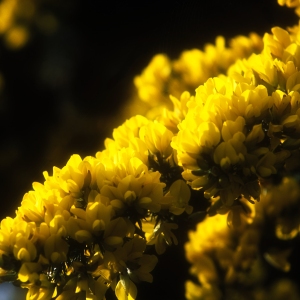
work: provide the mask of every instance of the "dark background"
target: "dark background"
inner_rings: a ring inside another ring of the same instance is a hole
[[[0,40],[0,71],[4,77],[5,85],[0,98],[0,157],[1,219],[8,215],[14,217],[14,212],[20,204],[24,193],[30,190],[33,181],[43,182],[42,172],[46,170],[51,174],[53,166],[63,167],[71,155],[77,153],[83,156],[92,155],[103,148],[104,137],[111,136],[112,129],[124,121],[120,116],[125,103],[132,95],[133,87],[132,78],[140,73],[156,53],[165,53],[175,60],[184,49],[201,48],[208,42],[213,43],[217,34],[230,38],[240,34],[247,35],[253,31],[262,35],[274,26],[286,27],[297,24],[297,18],[292,10],[278,5],[275,0],[259,1],[243,1],[239,0],[225,1],[216,0],[210,1],[137,1],[57,0],[49,1],[43,0],[39,8],[54,15],[59,25],[56,31],[48,36],[31,26],[31,39],[21,50],[11,51]],[[183,299],[184,291],[183,282],[187,275],[187,266],[183,259],[182,244],[177,250],[171,249],[164,256],[155,270],[153,284],[142,284],[137,299]],[[184,234],[180,239],[183,243],[186,238]]]

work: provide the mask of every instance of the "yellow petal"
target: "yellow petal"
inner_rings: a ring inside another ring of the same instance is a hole
[[[75,233],[75,237],[78,242],[81,243],[87,242],[88,243],[92,241],[93,239],[93,238],[90,232],[86,230],[80,230]]]

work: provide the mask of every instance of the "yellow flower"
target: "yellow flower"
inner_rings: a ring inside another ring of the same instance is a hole
[[[166,127],[174,133],[175,133],[179,132],[177,127],[180,122],[184,119],[187,113],[188,109],[187,105],[189,101],[193,101],[194,97],[195,96],[191,96],[189,92],[186,91],[181,94],[180,99],[180,100],[175,97],[171,95],[170,94],[170,99],[172,102],[174,107],[173,111],[171,111],[166,108],[164,109],[162,113],[158,118],[159,122],[166,126]]]
[[[143,254],[145,250],[146,244],[145,240],[135,235],[131,240],[127,242],[112,253],[109,253],[110,258],[107,267],[110,271],[110,276],[113,281],[112,285],[118,299],[135,299],[137,294],[137,289],[135,284],[141,281],[152,282],[153,279],[151,273],[157,262],[156,256]]]
[[[18,233],[15,238],[15,242],[13,250],[14,255],[17,260],[28,262],[32,261],[36,258],[37,254],[37,250],[35,246],[32,241],[29,240],[20,233]]]
[[[100,194],[98,194],[93,202],[89,202],[87,207],[86,210],[86,215],[85,219],[89,225],[91,231],[95,236],[99,236],[101,232],[106,230],[108,227],[110,222],[114,215],[114,213],[112,205],[108,204],[105,205],[100,199],[102,198]]]
[[[280,59],[282,59],[284,51],[291,43],[291,38],[288,32],[285,30],[279,27],[273,27],[271,30],[273,34],[273,35],[268,34],[266,33],[263,39],[264,41],[265,46],[265,51],[269,50],[273,55],[274,56]]]
[[[167,246],[171,246],[173,244],[177,245],[178,241],[175,235],[172,231],[173,229],[177,229],[178,225],[174,223],[169,223],[161,221],[160,223],[156,224],[156,220],[153,218],[154,219],[147,220],[143,220],[143,230],[144,230],[146,234],[145,234],[148,246],[149,245],[155,245],[155,249],[157,254],[163,254],[166,250]]]
[[[69,236],[81,244],[84,243],[88,245],[99,243],[103,249],[114,249],[122,245],[124,237],[132,237],[134,232],[134,227],[132,223],[127,222],[125,218],[120,217],[116,219],[113,207],[108,199],[99,194],[98,194],[93,202],[88,203],[86,211],[73,207],[71,208],[71,212],[77,217],[69,219],[67,226]]]
[[[66,261],[69,248],[69,246],[67,243],[60,235],[52,234],[53,235],[49,236],[47,240],[45,241],[44,248],[45,257],[50,261],[55,264],[58,264],[63,262]]]
[[[19,218],[15,219],[9,218],[11,217],[7,217],[1,221],[0,240],[0,248],[3,252],[8,254],[9,253],[12,251],[13,244],[11,242],[13,236],[11,237],[14,227],[16,224],[20,219]]]
[[[19,214],[28,221],[32,221],[36,223],[40,223],[44,221],[45,213],[43,200],[40,194],[36,192],[32,191],[30,191],[24,195],[21,205],[18,210],[18,214]],[[39,183],[34,183],[33,186],[37,185]]]
[[[28,288],[28,293],[27,291],[26,299],[35,300],[47,300],[57,296],[57,295],[54,284],[50,283],[46,275],[44,274],[40,274],[36,282],[33,284],[23,285]],[[25,267],[28,268],[28,267],[29,266]]]
[[[142,127],[141,128],[139,133],[141,140],[145,142],[146,145],[150,152],[156,155],[159,153],[160,154],[162,158],[167,158],[171,155],[173,150],[170,145],[171,140],[173,136],[173,133],[164,126],[164,125],[157,122],[149,122],[148,124]]]
[[[173,182],[169,190],[163,198],[161,202],[162,205],[162,209],[168,209],[171,213],[175,215],[179,215],[183,213],[184,211],[188,213],[189,214],[192,212],[193,208],[192,206],[188,205],[188,203],[190,199],[191,193],[190,189],[187,185],[183,180],[175,180],[177,181]]]
[[[211,152],[214,148],[220,141],[220,131],[214,123],[210,122],[203,122],[198,124],[194,124],[195,120],[185,119],[182,124],[183,130],[180,130],[177,136],[174,137],[171,146],[177,150],[178,160],[179,164],[186,168],[197,169],[199,161],[204,161],[202,154],[207,154]]]
[[[209,251],[215,247],[220,248],[224,248],[228,246],[229,239],[228,239],[230,232],[227,228],[227,216],[218,214],[214,216],[206,218],[204,222],[198,224],[196,230],[197,231],[189,231],[189,242],[185,246],[186,254],[187,258],[190,262],[195,263],[197,259],[199,253],[205,252]]]
[[[292,239],[296,237],[299,233],[299,213],[300,215],[299,206],[299,194],[300,190],[298,182],[294,178],[288,177],[284,177],[282,181],[279,185],[271,187],[265,189],[262,195],[262,200],[261,204],[264,210],[268,217],[272,219],[275,223],[275,232],[277,238],[285,240]],[[294,212],[288,214],[284,213],[288,210],[292,210]],[[282,197],[284,197],[285,201],[282,201]]]
[[[31,262],[36,258],[37,254],[37,249],[35,244],[37,240],[38,230],[36,224],[33,222],[28,223],[17,216],[15,219],[7,218],[1,221],[0,242],[0,248],[4,253],[8,255],[12,254],[16,260],[23,262]]]
[[[161,115],[161,110],[165,110],[165,106],[168,105],[168,97],[171,93],[174,97],[179,97],[184,91],[193,92],[197,86],[203,83],[211,77],[217,76],[226,72],[230,65],[234,63],[237,59],[247,57],[254,52],[256,53],[261,51],[263,47],[262,38],[252,32],[249,37],[243,36],[239,36],[235,37],[229,41],[229,47],[225,47],[226,41],[221,35],[216,38],[215,44],[209,44],[205,45],[204,50],[196,49],[186,50],[182,52],[179,58],[171,62],[169,58],[165,55],[161,54],[154,56],[148,66],[143,70],[142,74],[134,78],[134,83],[137,89],[139,97],[142,101],[146,101],[150,106],[158,107],[153,115]]]
[[[300,72],[294,72],[294,73],[290,75],[287,79],[286,84],[286,89],[289,94],[293,94],[292,91],[299,92],[300,86]]]
[[[205,299],[217,300],[222,299],[220,290],[216,285],[210,284],[202,284],[201,286],[196,284],[191,281],[187,280],[185,284],[185,296],[187,300],[207,300]]]
[[[245,155],[247,150],[244,144],[245,138],[244,132],[245,130],[245,121],[242,117],[238,117],[234,122],[229,120],[223,123],[222,132],[222,137],[224,141],[218,145],[214,152],[214,159],[215,163],[220,165],[222,169],[228,169],[231,165],[235,165],[241,163],[245,160]]]
[[[135,210],[142,218],[146,214],[148,210],[153,212],[157,212],[160,210],[160,206],[159,202],[163,195],[163,189],[165,184],[159,182],[160,173],[156,172],[144,172],[138,177],[132,176],[134,175],[129,175],[119,181],[117,187],[106,185],[102,187],[100,191],[101,195],[109,198],[113,207],[115,208],[117,215],[122,215],[127,212],[129,212],[131,208],[133,214]]]
[[[125,213],[135,219],[138,213],[141,219],[149,210],[153,212],[157,212],[160,210],[160,206],[159,202],[163,195],[163,191],[165,184],[160,182],[160,178],[161,174],[157,171],[152,171],[139,159],[135,156],[135,152],[129,148],[122,148],[122,149],[112,154],[107,157],[105,153],[97,153],[97,157],[101,162],[97,167],[97,183],[100,190],[100,194],[108,198],[116,211],[117,215],[121,215]],[[134,220],[134,223],[138,220]]]
[[[227,296],[227,292],[235,285],[244,287],[244,286],[253,282],[251,278],[251,270],[257,269],[258,254],[261,235],[260,231],[262,227],[261,216],[257,216],[252,222],[245,222],[242,226],[237,228],[228,227],[227,223],[230,216],[218,214],[212,217],[207,217],[205,220],[198,224],[196,230],[189,232],[189,240],[185,245],[187,260],[193,264],[190,270],[193,275],[197,277],[201,285],[201,288],[197,286],[193,287],[187,287],[193,289],[187,292],[191,300],[193,295],[199,295],[200,299],[204,295],[220,297],[220,290],[222,286],[223,298]],[[256,279],[258,282],[262,277]]]
[[[140,99],[148,103],[152,106],[156,105],[160,102],[164,100],[165,95],[162,94],[162,92],[169,78],[171,71],[171,64],[169,58],[165,55],[159,54],[154,56],[149,64],[143,71],[141,75],[134,78],[134,83],[138,91]]]
[[[289,106],[291,95],[287,95],[283,92],[276,89],[278,84],[277,79],[278,65],[274,64],[272,57],[266,54],[251,56],[244,64],[255,73],[251,75],[260,79],[253,82],[236,82],[231,78],[221,77],[210,79],[196,90],[196,97],[188,102],[188,110],[184,120],[178,125],[179,131],[177,135],[173,137],[171,145],[176,151],[179,165],[183,166],[184,171],[181,176],[195,189],[204,189],[204,194],[206,198],[222,195],[224,204],[231,205],[240,193],[250,199],[259,199],[258,177],[268,177],[277,172],[277,167],[282,166],[284,161],[290,154],[287,150],[274,151],[277,146],[285,141],[286,149],[297,146],[295,140],[299,134],[299,101],[298,92],[293,91],[293,107]],[[281,72],[288,72],[287,82],[296,89],[298,85],[298,77],[294,67],[290,66]],[[275,34],[284,40],[283,33],[279,30],[274,29]],[[280,87],[286,86],[281,83]]]
[[[22,282],[27,283],[25,282],[29,282],[33,283],[39,280],[39,276],[38,273],[40,273],[42,269],[41,265],[39,263],[31,262],[25,262],[27,263],[23,263],[19,271],[18,275],[18,279]]]
[[[205,66],[201,66],[205,60],[205,54],[198,49],[191,49],[193,50],[183,51],[181,54],[180,58],[174,62],[174,69],[177,73],[182,74],[183,81],[192,86],[196,86],[200,83],[205,81],[209,76],[208,72],[209,72]]]
[[[282,6],[286,5],[287,7],[292,8],[296,8],[295,11],[298,16],[300,16],[300,1],[298,0],[278,0],[278,4]]]
[[[226,292],[226,286],[252,285],[257,266],[260,247],[266,248],[264,255],[275,267],[288,271],[290,250],[270,249],[261,242],[261,231],[274,225],[273,234],[282,241],[294,239],[299,234],[298,183],[287,179],[269,191],[262,204],[254,203],[265,190],[264,185],[275,174],[297,169],[300,143],[300,26],[285,30],[276,26],[262,39],[254,33],[248,37],[239,36],[231,40],[228,47],[223,37],[217,37],[214,45],[208,44],[203,51],[196,49],[183,52],[178,60],[172,62],[166,55],[157,55],[141,75],[134,79],[140,98],[154,108],[151,112],[153,120],[140,115],[131,118],[113,131],[112,139],[105,139],[105,150],[83,159],[78,155],[74,154],[63,168],[53,167],[53,176],[44,171],[45,183],[33,183],[33,190],[25,194],[14,219],[8,218],[1,221],[0,238],[0,278],[20,280],[22,286],[29,289],[27,298],[41,300],[56,297],[60,300],[75,298],[104,299],[107,289],[111,286],[118,299],[137,299],[137,283],[141,281],[152,282],[151,272],[157,263],[155,256],[145,254],[146,245],[154,245],[158,254],[164,253],[167,247],[178,242],[174,231],[182,219],[194,209],[189,203],[192,194],[210,205],[205,213],[206,217],[189,236],[190,240],[186,245],[186,256],[192,264],[191,273],[197,277],[201,285],[187,284],[188,299],[221,298],[219,282]],[[271,226],[263,227],[264,218],[273,220]],[[3,20],[0,26],[6,33],[14,27],[6,27]],[[285,218],[285,212],[293,209],[293,217]],[[281,0],[281,4],[295,5],[295,3]],[[173,103],[173,111],[168,108],[168,101]],[[282,203],[282,193],[289,195]],[[195,97],[189,93],[196,89]],[[262,275],[254,279],[260,282]],[[8,12],[13,12],[13,7],[8,8]],[[7,5],[5,0],[0,6]]]
[[[132,300],[136,299],[137,293],[137,289],[135,284],[127,277],[126,276],[120,275],[120,281],[118,281],[118,282],[115,289],[115,293],[118,299],[120,300],[124,299],[128,300]]]
[[[262,124],[256,124],[258,125],[254,125],[252,129],[248,134],[245,141],[245,146],[246,144],[247,149],[251,150],[251,148],[253,148],[262,141],[265,137],[265,132],[263,131]]]
[[[276,155],[266,149],[260,148],[261,156],[260,153],[258,155],[261,157],[258,162],[256,166],[257,171],[260,176],[263,177],[267,177],[271,175],[272,174],[276,174],[277,172],[276,168],[274,166],[276,162]]]
[[[141,127],[148,124],[149,120],[141,115],[137,115],[125,121],[122,125],[117,128],[113,130],[113,138],[116,143],[117,143],[117,147],[120,149],[124,147],[129,147],[135,138],[139,137],[139,132]]]
[[[204,51],[197,49],[183,51],[179,59],[173,62],[173,67],[175,72],[181,75],[183,83],[185,83],[189,89],[195,88],[211,77],[217,76],[221,73],[225,73],[229,66],[239,58],[248,57],[252,52],[261,50],[262,46],[261,38],[257,34],[252,34],[248,37],[242,36],[238,36],[229,41],[230,47],[226,48],[225,43],[225,38],[221,36],[218,36],[215,41],[215,45],[211,44],[205,45]]]

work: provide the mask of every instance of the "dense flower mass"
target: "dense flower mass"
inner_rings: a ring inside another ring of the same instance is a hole
[[[226,42],[224,37],[220,36],[217,37],[214,45],[210,44],[205,45],[204,50],[196,49],[183,51],[178,59],[173,61],[165,54],[157,54],[143,71],[142,74],[134,78],[134,83],[137,89],[140,100],[148,103],[150,107],[154,107],[160,104],[166,104],[169,100],[169,94],[179,98],[182,92],[188,91],[194,94],[195,88],[202,84],[211,77],[217,76],[220,74],[226,74],[227,69],[238,59],[248,57],[253,53],[259,53],[263,47],[262,37],[252,32],[249,37],[243,36],[237,36],[229,41],[229,47],[226,47]]]
[[[25,195],[14,219],[10,218],[4,219],[1,224],[1,250],[3,275],[7,276],[6,272],[13,265],[18,267],[18,272],[14,273],[14,279],[20,281],[21,286],[28,288],[30,297],[37,297],[41,290],[45,290],[43,299],[48,299],[53,295],[59,295],[63,300],[70,293],[84,294],[95,299],[104,299],[105,292],[110,286],[114,289],[118,298],[135,299],[136,295],[135,282],[143,281],[152,282],[151,272],[158,259],[153,255],[144,254],[146,243],[142,226],[142,219],[149,217],[157,220],[162,213],[165,219],[158,222],[167,228],[167,223],[173,212],[177,215],[182,214],[188,206],[189,190],[184,182],[179,183],[169,176],[165,183],[160,180],[162,174],[138,158],[136,153],[142,149],[118,147],[117,131],[115,131],[116,140],[111,141],[111,150],[97,153],[96,157],[87,157],[83,159],[78,155],[73,155],[62,169],[54,167],[52,176],[45,172],[45,184],[33,183],[34,190]],[[132,136],[132,143],[136,139],[159,167],[156,156],[170,168],[168,161],[172,155],[170,144],[170,132],[163,125],[150,124],[149,130],[143,132],[142,139]],[[130,120],[124,125],[136,121],[138,117]],[[158,131],[158,136],[154,136],[154,130]],[[142,132],[142,127],[135,132]],[[188,195],[182,199],[181,194]],[[49,284],[44,286],[45,279]]]
[[[239,211],[234,210],[235,216],[227,213],[208,217],[202,222],[198,224],[196,230],[189,232],[189,241],[185,246],[187,260],[192,263],[191,272],[198,280],[197,284],[191,281],[186,281],[186,299],[231,299],[235,296],[239,299],[268,299],[272,294],[272,299],[281,299],[285,296],[289,299],[299,299],[300,296],[295,279],[288,279],[283,277],[275,278],[267,264],[283,273],[289,272],[291,268],[289,259],[296,246],[296,238],[299,232],[299,183],[291,177],[285,177],[279,185],[266,187],[262,194],[260,202],[248,207],[248,213],[244,214],[247,210]],[[287,210],[295,210],[287,215]],[[237,223],[232,229],[232,221]],[[246,205],[245,198],[242,203]],[[269,238],[275,236],[274,240]],[[273,280],[275,284],[270,284]]]
[[[163,254],[169,246],[179,244],[177,233],[183,224],[193,220],[200,221],[195,230],[189,232],[189,241],[185,244],[186,256],[191,265],[191,273],[198,281],[186,281],[186,298],[191,300],[208,299],[265,299],[270,295],[275,299],[295,295],[295,299],[299,299],[296,282],[280,277],[273,278],[269,266],[283,272],[291,271],[290,258],[299,238],[300,216],[299,158],[300,152],[300,26],[295,26],[286,30],[276,26],[262,37],[251,33],[249,37],[237,36],[226,48],[224,37],[217,37],[215,45],[207,45],[203,51],[196,49],[183,52],[178,60],[172,61],[164,54],[156,55],[142,73],[134,79],[140,99],[148,104],[152,110],[148,117],[135,115],[113,130],[112,137],[105,140],[105,149],[83,159],[78,155],[73,155],[62,169],[54,167],[52,175],[44,171],[44,183],[33,183],[33,190],[25,194],[14,218],[8,217],[1,221],[0,238],[0,281],[11,281],[28,290],[27,299],[105,299],[108,289],[112,289],[118,299],[137,299],[137,284],[142,281],[153,282],[151,273],[159,259],[148,250],[153,246],[158,255]],[[279,1],[280,5],[299,7],[298,1]]]
[[[21,205],[16,212],[16,217],[4,219],[1,224],[0,241],[2,276],[19,282],[22,287],[28,288],[28,298],[49,299],[57,296],[60,300],[76,294],[87,299],[105,299],[105,293],[110,286],[114,291],[118,299],[135,299],[137,292],[136,283],[142,281],[152,282],[151,272],[157,262],[156,256],[145,253],[147,244],[156,243],[157,253],[162,254],[170,242],[170,235],[176,242],[176,238],[172,230],[178,228],[172,221],[173,216],[178,216],[184,213],[191,213],[193,208],[189,205],[190,191],[187,185],[181,178],[181,168],[176,164],[173,150],[170,145],[173,133],[162,124],[155,121],[151,121],[141,116],[135,116],[113,131],[113,139],[106,139],[106,149],[97,153],[95,157],[90,156],[83,159],[78,155],[73,155],[62,169],[53,167],[53,176],[44,171],[45,183],[33,183],[33,190],[24,195]],[[146,238],[146,225],[143,225],[146,219],[152,220],[153,224],[152,230],[153,238]],[[13,266],[14,272],[9,271]]]

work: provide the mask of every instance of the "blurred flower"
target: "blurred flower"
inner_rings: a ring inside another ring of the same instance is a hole
[[[286,240],[294,239],[299,234],[300,226],[299,194],[300,190],[299,184],[294,178],[290,177],[284,177],[281,183],[276,186],[268,187],[263,191],[261,204],[268,218],[272,219],[274,223],[274,233],[279,239]],[[284,201],[281,200],[284,198]]]
[[[227,69],[238,59],[249,57],[253,53],[259,53],[263,47],[263,43],[261,37],[255,33],[251,33],[249,37],[243,36],[239,36],[232,38],[229,42],[229,47],[226,47],[226,42],[224,37],[220,36],[216,38],[215,44],[209,44],[205,45],[204,50],[196,49],[183,51],[177,60],[172,61],[164,54],[159,54],[154,57],[140,75],[134,78],[134,82],[138,95],[139,99],[148,103],[149,107],[159,107],[157,111],[153,111],[152,115],[160,115],[160,111],[169,106],[169,95],[179,98],[181,94],[185,91],[192,93],[198,86],[206,81],[211,77],[217,76],[221,74],[226,74]]]
[[[58,22],[54,15],[49,13],[42,13],[40,8],[41,4],[39,1],[31,0],[3,0],[0,4],[0,35],[2,35],[4,40],[4,44],[10,49],[17,50],[25,46],[28,42],[32,36],[31,32],[33,27],[37,24],[37,28],[41,30],[44,33],[51,33],[57,29]]]
[[[278,0],[278,4],[282,6],[286,5],[288,7],[292,8],[296,8],[295,11],[298,16],[300,15],[300,1],[298,0]]]
[[[168,82],[171,71],[171,63],[168,57],[162,54],[157,54],[159,55],[154,56],[149,64],[143,71],[141,75],[134,78],[134,83],[138,90],[138,94],[140,99],[147,102],[152,106],[154,106],[161,102],[166,95],[161,91],[164,91],[164,85]]]
[[[206,218],[203,222],[198,224],[195,231],[189,231],[189,242],[185,245],[186,255],[189,262],[192,263],[191,273],[198,278],[201,286],[186,283],[186,293],[187,299],[205,299],[204,295],[211,299],[221,299],[221,288],[224,284],[222,299],[227,299],[228,291],[235,284],[246,286],[253,284],[262,280],[263,273],[254,279],[251,274],[259,267],[255,265],[258,259],[260,237],[261,237],[259,230],[261,223],[259,218],[255,219],[253,223],[249,224],[245,223],[240,227],[236,228],[229,228],[227,225],[227,218],[226,214],[222,215],[217,214],[216,216]],[[243,292],[242,286],[239,290]],[[197,294],[199,298],[195,297]]]

